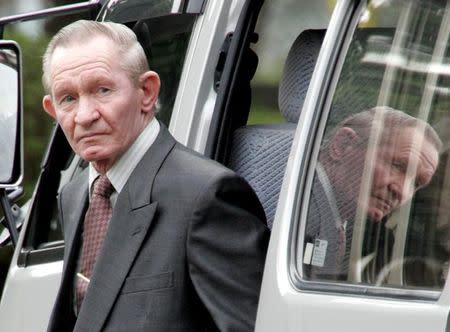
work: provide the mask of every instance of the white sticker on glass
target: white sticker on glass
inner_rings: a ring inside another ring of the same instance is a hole
[[[321,267],[323,267],[325,262],[327,246],[328,246],[328,241],[326,240],[316,239],[314,245],[313,255],[312,258],[311,265]]]
[[[304,264],[308,265],[312,263],[311,262],[314,246],[312,243],[307,243],[305,247],[303,260],[303,264]]]

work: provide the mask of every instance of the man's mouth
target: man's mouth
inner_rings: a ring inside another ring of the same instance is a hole
[[[376,198],[378,207],[382,210],[385,215],[391,211],[392,211],[394,207],[394,203],[390,200],[382,197],[376,196],[374,197]]]
[[[88,140],[98,136],[102,135],[102,133],[88,133],[81,135],[77,137],[77,141],[80,142],[84,140]]]

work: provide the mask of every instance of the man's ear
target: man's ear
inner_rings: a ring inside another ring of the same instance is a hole
[[[143,95],[141,108],[143,112],[147,113],[153,111],[155,105],[159,94],[160,86],[160,80],[159,76],[156,72],[152,71],[148,71],[141,75],[139,79],[140,89],[142,89]]]
[[[52,99],[50,95],[45,95],[43,98],[43,102],[42,102],[44,110],[53,118],[56,119],[56,114],[54,106]]]
[[[346,127],[339,128],[331,139],[329,145],[330,143],[329,153],[331,158],[336,161],[340,160],[347,157],[349,152],[355,149],[356,145],[356,141],[358,140],[358,136],[356,132],[352,128]]]

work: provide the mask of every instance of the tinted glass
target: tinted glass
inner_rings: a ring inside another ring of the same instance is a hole
[[[302,274],[305,280],[338,282],[403,288],[440,290],[446,281],[449,253],[448,229],[450,225],[448,205],[449,186],[448,149],[448,121],[450,58],[449,50],[450,24],[450,11],[442,1],[399,1],[372,1],[364,11],[349,47],[338,81],[323,136],[312,186],[303,245]]]

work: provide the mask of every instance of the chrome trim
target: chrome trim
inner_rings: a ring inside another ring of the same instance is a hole
[[[105,0],[91,0],[89,1],[67,5],[60,6],[52,8],[49,8],[32,12],[4,17],[0,19],[0,27],[8,24],[28,21],[32,20],[45,18],[62,15],[69,13],[73,14],[84,11],[88,9],[95,9],[96,7],[100,8],[104,1]]]

